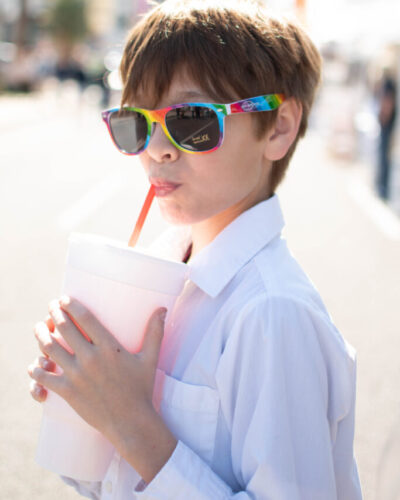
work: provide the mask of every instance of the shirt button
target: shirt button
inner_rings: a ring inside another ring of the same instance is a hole
[[[105,489],[107,493],[111,494],[112,490],[112,483],[111,481],[107,481],[105,484]]]

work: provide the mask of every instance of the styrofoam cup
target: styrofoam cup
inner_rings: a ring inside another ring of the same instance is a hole
[[[184,285],[187,267],[184,263],[165,260],[147,254],[142,251],[130,248],[125,244],[95,235],[74,233],[69,237],[69,242],[63,288],[63,293],[80,301],[93,312],[100,321],[119,341],[129,352],[136,352],[140,349],[147,323],[152,313],[159,307],[166,307],[168,311],[166,322],[173,306]],[[97,430],[87,424],[63,399],[50,390],[43,406],[43,416],[36,457],[36,461],[45,468],[64,476],[79,480],[99,481],[103,479],[112,459],[114,448]]]

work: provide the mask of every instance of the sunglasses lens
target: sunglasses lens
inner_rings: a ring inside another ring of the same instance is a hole
[[[120,110],[113,112],[110,116],[109,122],[112,135],[118,148],[125,153],[132,154],[140,152],[144,147],[147,139],[148,127],[145,116],[138,112],[122,108]]]
[[[182,106],[184,107],[175,108],[169,111],[166,116],[166,125],[170,134],[176,142],[183,148],[189,151],[202,152],[211,150],[217,146],[220,138],[220,130],[218,118],[216,113],[213,109],[202,106]]]

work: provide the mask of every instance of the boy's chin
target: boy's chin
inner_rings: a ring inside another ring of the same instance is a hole
[[[207,217],[203,217],[203,218],[191,213],[185,212],[179,209],[174,210],[171,206],[167,207],[163,207],[160,203],[160,209],[162,218],[168,223],[174,225],[178,226],[191,225],[198,223],[205,219]]]
[[[162,217],[167,223],[178,226],[189,225],[192,223],[191,218],[186,215],[188,214],[181,213],[183,212],[164,208],[165,207],[160,206],[160,209]]]

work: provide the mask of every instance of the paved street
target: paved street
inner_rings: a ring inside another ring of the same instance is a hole
[[[0,500],[72,500],[78,497],[55,476],[39,468],[33,460],[41,415],[40,405],[34,403],[28,392],[29,379],[25,369],[38,353],[31,327],[46,314],[48,301],[60,294],[67,238],[70,231],[91,232],[126,240],[129,236],[148,186],[137,160],[118,154],[111,142],[98,110],[83,102],[79,112],[76,96],[65,90],[58,95],[20,98],[0,98],[0,328],[2,341],[0,349],[0,393]],[[387,440],[393,441],[395,425],[400,426],[400,365],[397,358],[400,348],[400,220],[371,194],[368,181],[368,172],[363,166],[339,163],[328,157],[318,136],[312,130],[309,137],[301,144],[280,194],[287,222],[285,234],[292,251],[318,288],[338,328],[358,352],[358,385],[355,446],[365,500],[379,500],[376,495],[377,475]],[[165,225],[154,205],[144,230],[142,243],[150,242]]]

